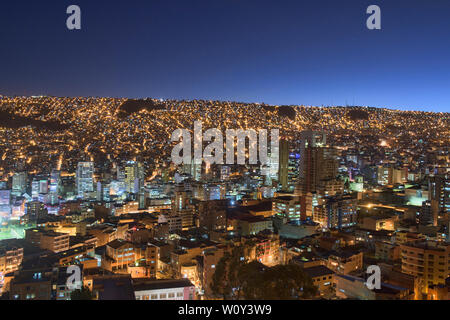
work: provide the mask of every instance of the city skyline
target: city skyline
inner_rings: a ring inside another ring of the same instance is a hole
[[[344,105],[317,105],[295,104],[271,104],[263,102],[251,101],[226,100],[208,99],[197,98],[189,99],[180,98],[180,99],[148,97],[128,97],[120,96],[122,97],[110,96],[66,96],[42,95],[8,95],[0,93],[0,97],[9,98],[42,98],[75,99],[79,98],[86,99],[92,98],[97,99],[112,99],[125,100],[145,103],[145,101],[159,101],[163,102],[168,101],[209,101],[221,103],[235,103],[247,105],[262,105],[272,107],[291,107],[314,108],[321,108],[325,109],[334,108],[347,108],[351,109],[354,108],[387,110],[391,111],[406,112],[420,112],[434,114],[446,114],[450,112],[446,111],[418,110],[410,110],[392,107],[376,107],[368,105],[354,105],[350,104]]]
[[[0,300],[20,311],[15,301],[120,300],[161,307],[163,314],[197,318],[236,316],[274,316],[277,312],[307,308],[325,317],[322,311],[342,306],[346,316],[361,316],[358,310],[348,305],[349,300],[450,301],[450,83],[449,0],[344,0],[136,0],[123,2],[100,0],[18,1],[1,4],[0,18]],[[102,318],[118,307],[101,308]],[[50,308],[48,315],[65,315]]]
[[[153,100],[164,102],[165,101],[209,101],[221,103],[225,103],[227,102],[251,105],[263,105],[273,107],[293,107],[316,108],[347,108],[352,109],[352,108],[375,109],[404,112],[418,112],[440,114],[446,114],[450,111],[441,111],[410,109],[412,110],[392,107],[376,107],[368,105],[354,105],[350,104],[344,105],[317,105],[295,104],[272,104],[263,102],[251,101],[225,100],[199,98],[187,99],[179,98],[181,99],[148,97],[144,97],[104,96],[66,96],[40,95],[7,95],[0,93],[0,97],[12,98],[16,97],[27,98],[58,98],[62,99],[67,98],[73,99],[82,98],[86,99],[91,98],[119,99],[139,102],[144,101],[142,102]]]

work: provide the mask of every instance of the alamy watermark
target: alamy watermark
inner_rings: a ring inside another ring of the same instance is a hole
[[[66,14],[70,15],[66,21],[66,25],[69,30],[81,30],[81,8],[77,5],[71,5],[67,7]],[[369,30],[381,30],[381,8],[377,5],[371,5],[366,9],[366,14],[370,14],[366,22],[366,25]]]
[[[371,14],[367,20],[366,25],[369,30],[380,30],[381,28],[381,10],[379,6],[375,5],[370,5],[367,9],[366,14]]]
[[[370,265],[365,273],[370,274],[365,283],[366,287],[370,290],[381,289],[381,270],[379,266],[375,265]]]
[[[66,13],[71,15],[66,19],[66,25],[69,30],[80,30],[81,28],[81,10],[79,6],[77,5],[71,5],[67,8]]]
[[[66,286],[69,290],[80,290],[82,287],[81,275],[81,271],[80,267],[76,265],[73,265],[68,267],[66,273],[71,276],[67,277]]]
[[[172,161],[175,165],[179,165],[183,164],[187,165],[194,164],[199,165],[204,162],[209,165],[216,164],[225,164],[230,165],[235,164],[244,165],[246,162],[246,142],[248,139],[248,146],[249,164],[257,166],[259,157],[259,163],[262,167],[262,175],[268,175],[275,174],[278,172],[279,158],[279,129],[271,129],[271,138],[270,157],[268,151],[268,134],[266,129],[260,129],[257,131],[254,129],[227,129],[225,132],[226,137],[225,142],[226,155],[224,163],[224,138],[222,132],[216,128],[212,128],[203,133],[202,121],[195,121],[193,142],[194,146],[194,151],[192,154],[192,138],[189,129],[177,129],[172,133],[171,142],[181,142],[173,148],[171,155]],[[210,142],[203,151],[203,141]],[[237,148],[237,163],[235,163],[235,145]]]

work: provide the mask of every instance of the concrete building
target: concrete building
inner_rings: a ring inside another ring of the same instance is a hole
[[[247,214],[245,215],[230,217],[228,220],[228,230],[235,230],[239,235],[244,236],[255,235],[265,230],[273,231],[273,221],[269,218],[265,218],[261,216],[254,216]]]
[[[388,261],[396,261],[400,259],[400,246],[389,242],[381,241],[376,241],[375,244],[375,258]]]
[[[35,228],[33,229],[27,229],[25,232],[25,240],[40,247],[42,249],[49,250],[56,253],[68,250],[70,249],[70,245],[69,241],[71,236],[68,234],[56,232],[50,230],[46,230],[41,228]]]
[[[0,295],[2,294],[5,283],[5,275],[12,272],[18,271],[23,260],[23,248],[18,247],[14,246],[0,246]]]
[[[106,243],[106,248],[105,255],[102,259],[102,267],[107,270],[119,273],[126,273],[129,264],[134,264],[136,260],[135,248],[132,243],[119,239],[117,239],[107,244]]]
[[[363,267],[363,252],[354,251],[350,250],[343,250],[341,251],[334,251],[329,255],[328,260],[327,267],[339,274],[348,274],[354,272],[361,271]]]
[[[364,229],[376,231],[385,230],[390,231],[394,231],[396,230],[396,226],[399,220],[399,217],[395,215],[375,215],[377,216],[364,217],[363,222],[361,226]]]
[[[195,300],[195,288],[193,284],[187,279],[161,280],[135,279],[134,278],[133,283],[134,292],[137,300],[150,300],[154,301],[163,300]]]
[[[300,220],[300,203],[295,197],[289,196],[279,196],[281,197],[274,198],[272,204],[272,208],[273,214],[281,218],[287,222],[295,220]]]
[[[334,289],[334,285],[335,279],[334,281],[335,272],[326,267],[322,265],[318,265],[320,266],[315,266],[303,269],[312,279],[315,286],[317,286],[320,294],[324,294]]]
[[[446,279],[450,276],[450,245],[446,243],[441,243],[434,241],[417,241],[402,244],[400,245],[401,251],[402,271],[409,274],[422,278],[424,283],[423,292],[427,294],[429,286],[445,284]]]
[[[439,219],[444,217],[450,213],[450,175],[446,174],[447,175],[437,175],[429,178],[429,197],[431,208],[432,215],[433,219],[433,225],[437,225]]]
[[[368,300],[405,300],[410,299],[410,293],[409,289],[382,282],[381,285],[381,289],[370,290],[365,283],[365,279],[348,275],[336,275],[336,294],[338,298],[345,299]]]
[[[281,186],[281,190],[285,192],[288,191],[288,173],[289,167],[288,169],[289,163],[289,142],[285,140],[280,140],[279,155],[280,153],[279,160],[278,179]]]
[[[25,172],[21,172],[17,173],[14,173],[13,177],[12,178],[12,194],[17,196],[21,196],[22,194],[26,192],[27,186],[27,173]]]
[[[145,174],[145,170],[141,163],[133,161],[128,161],[125,166],[125,179],[126,191],[129,193],[137,194],[143,186]]]
[[[203,229],[208,231],[217,230],[222,230],[226,229],[227,224],[227,220],[226,212],[228,205],[228,200],[210,200],[208,201],[202,201],[198,203],[198,211],[199,227]]]
[[[83,198],[86,194],[94,191],[94,162],[79,162],[78,165],[76,175],[76,188],[78,197]]]
[[[343,195],[341,196],[337,196],[326,198],[325,212],[327,218],[326,225],[328,229],[339,229],[349,227],[356,225],[357,221],[357,199],[350,195]]]

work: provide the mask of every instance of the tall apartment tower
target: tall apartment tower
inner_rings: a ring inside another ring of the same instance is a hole
[[[447,230],[447,235],[446,239],[447,243],[449,243],[450,245],[450,220],[448,221]]]
[[[15,173],[12,178],[12,193],[13,195],[17,195],[19,196],[26,192],[27,184],[27,173],[25,172],[18,172],[20,173]]]
[[[143,185],[145,176],[145,171],[143,165],[139,162],[138,162],[131,161],[126,164],[125,169],[125,177],[126,191],[130,193],[137,194],[138,194],[140,190]]]
[[[318,132],[306,131],[301,134],[301,140],[299,174],[299,190],[301,194],[305,194],[325,189],[327,182],[332,182],[336,178],[338,169],[337,152],[334,148],[326,146],[326,135]]]
[[[437,227],[438,221],[438,217],[440,216],[444,217],[445,215],[450,213],[450,180],[448,175],[437,175],[429,178],[429,197],[431,205],[431,210],[433,218],[433,225]]]
[[[284,140],[280,140],[279,161],[278,177],[280,185],[281,185],[281,190],[285,192],[288,191],[289,186],[288,184],[289,162],[289,145],[288,141]]]
[[[94,162],[79,162],[77,167],[76,178],[76,183],[77,193],[79,197],[83,197],[86,192],[94,192],[94,177],[93,179],[94,171]]]
[[[181,219],[181,226],[183,230],[187,230],[194,227],[194,210],[190,203],[190,199],[192,196],[191,191],[185,189],[184,185],[177,185],[174,191],[174,195],[172,199],[172,209],[169,218],[176,219]]]
[[[58,194],[61,183],[61,173],[59,170],[53,169],[50,176],[50,186],[49,188],[50,192]]]

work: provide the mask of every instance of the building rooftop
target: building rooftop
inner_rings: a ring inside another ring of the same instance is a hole
[[[290,201],[294,200],[294,197],[292,196],[278,196],[280,197],[276,197],[274,200]]]
[[[98,300],[135,300],[135,297],[131,277],[128,275],[114,275],[110,276],[103,276],[105,277],[94,278],[93,285],[93,291],[98,292]]]
[[[114,249],[117,249],[125,245],[129,245],[130,243],[124,240],[118,239],[117,239],[108,243],[107,246],[108,246]]]
[[[134,279],[133,282],[134,292],[138,291],[155,290],[163,289],[178,288],[191,287],[195,286],[187,279],[180,279],[158,280],[138,279]]]
[[[424,241],[421,240],[417,241],[409,242],[402,245],[426,250],[442,251],[443,252],[449,251],[450,253],[450,244],[441,242],[433,241]]]
[[[328,268],[322,265],[318,266],[315,266],[307,268],[304,269],[304,270],[310,277],[315,278],[313,277],[323,276],[327,275],[334,274],[334,272]]]

